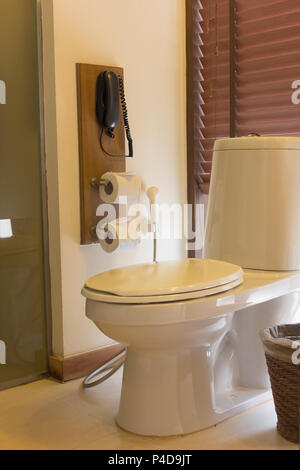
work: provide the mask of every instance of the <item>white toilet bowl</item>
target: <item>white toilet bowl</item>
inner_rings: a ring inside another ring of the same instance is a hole
[[[86,314],[104,334],[127,346],[121,398],[117,422],[122,428],[138,434],[162,436],[190,433],[212,425],[240,411],[246,407],[259,403],[269,397],[269,387],[262,347],[259,343],[258,330],[284,317],[282,310],[289,303],[284,320],[290,322],[298,311],[298,294],[294,292],[300,287],[300,273],[283,273],[248,270],[243,272],[236,266],[216,261],[196,259],[143,265],[109,271],[89,279],[82,292],[87,299]],[[210,281],[215,287],[203,289],[207,281],[198,274],[197,284],[203,288],[196,292],[189,272],[207,272],[210,267]],[[245,321],[239,321],[239,315],[243,315],[245,306],[251,317],[252,330],[248,342],[244,329]],[[148,295],[155,290],[155,280],[160,283],[164,279],[164,286],[157,286],[158,295]],[[273,303],[269,311],[264,307],[271,298]],[[162,294],[172,285],[173,294]],[[177,293],[178,289],[183,290],[183,285],[188,292]],[[227,280],[221,268],[226,268]],[[182,297],[173,301],[173,296]],[[132,295],[128,296],[121,295],[127,292]],[[222,291],[212,293],[212,289]]]
[[[260,329],[280,323],[291,323],[299,321],[300,295],[300,187],[298,181],[300,166],[300,137],[249,137],[232,139],[220,139],[215,146],[205,239],[204,253],[209,259],[186,260],[136,266],[106,272],[88,280],[82,292],[86,299],[86,314],[106,335],[127,346],[120,407],[117,421],[121,427],[138,434],[161,436],[190,433],[212,425],[250,406],[261,402],[271,395],[263,351],[258,334]]]

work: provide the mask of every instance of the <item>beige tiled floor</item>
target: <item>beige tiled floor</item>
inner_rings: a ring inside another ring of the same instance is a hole
[[[142,449],[245,449],[293,449],[298,450],[298,446],[287,442],[276,433],[276,418],[272,401],[247,411],[216,426],[190,435],[168,438],[149,438],[133,435],[118,428],[114,421],[118,406],[122,372],[120,371],[108,381],[96,388],[86,391],[82,390],[79,380],[62,385],[50,380],[44,380],[24,386],[0,392],[0,449],[123,449],[137,450]]]

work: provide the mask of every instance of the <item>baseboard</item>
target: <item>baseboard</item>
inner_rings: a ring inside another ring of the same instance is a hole
[[[125,350],[125,345],[117,344],[112,346],[107,347],[74,356],[64,357],[66,358],[61,357],[51,356],[49,360],[50,375],[57,380],[63,383],[78,378],[84,377],[111,359],[118,354]]]

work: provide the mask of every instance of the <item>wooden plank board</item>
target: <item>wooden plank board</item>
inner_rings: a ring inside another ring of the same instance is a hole
[[[76,64],[77,76],[78,114],[79,146],[80,186],[81,233],[81,244],[86,245],[98,242],[97,239],[91,232],[91,228],[97,225],[100,219],[96,214],[97,208],[101,203],[98,190],[92,187],[90,183],[93,178],[100,179],[105,172],[122,172],[126,171],[126,158],[110,157],[103,153],[100,146],[100,133],[101,129],[97,122],[95,109],[96,107],[96,87],[97,79],[100,73],[106,70],[115,72],[123,77],[123,69],[118,67],[84,64]],[[121,109],[120,110],[120,121],[115,131],[115,139],[111,139],[103,134],[103,144],[105,149],[112,154],[125,154],[125,138],[124,127]]]

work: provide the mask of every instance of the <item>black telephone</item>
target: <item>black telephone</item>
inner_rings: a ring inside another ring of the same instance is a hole
[[[96,114],[99,126],[101,127],[100,144],[102,151],[110,157],[133,157],[133,145],[128,118],[128,114],[125,96],[124,85],[122,77],[111,71],[105,71],[100,74],[97,79],[96,102]],[[120,98],[123,115],[124,124],[129,150],[129,155],[113,155],[106,151],[103,146],[103,135],[104,131],[111,138],[115,138],[114,130],[119,121],[120,115]]]

